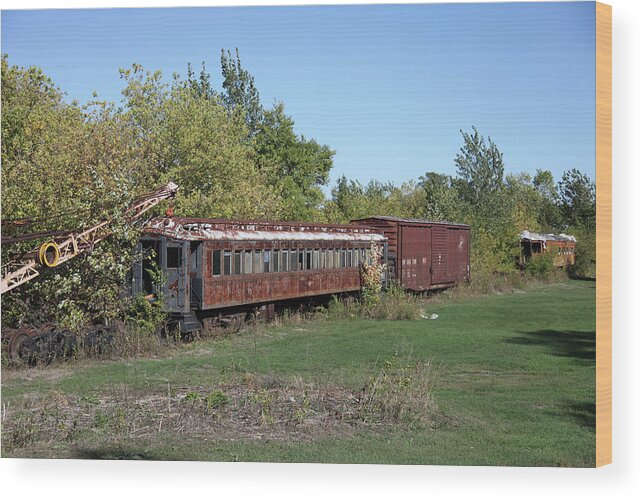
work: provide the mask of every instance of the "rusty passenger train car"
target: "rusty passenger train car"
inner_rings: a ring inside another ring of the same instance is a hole
[[[554,265],[560,268],[564,268],[574,265],[576,261],[576,239],[573,235],[561,234],[557,235],[553,234],[545,234],[537,233],[525,230],[520,235],[520,242],[521,248],[519,265],[523,268],[532,256],[545,253],[553,254],[553,261]]]
[[[372,245],[379,246],[384,262],[392,262],[382,280],[396,279],[403,288],[418,291],[450,286],[469,277],[469,235],[467,226],[387,219],[390,223],[399,225],[399,234],[395,234],[372,219],[356,221],[348,225],[165,217],[153,219],[146,228],[138,244],[138,251],[153,257],[139,259],[132,272],[131,289],[134,294],[154,295],[155,291],[151,270],[158,267],[165,275],[162,291],[165,308],[177,321],[183,334],[202,329],[205,323],[232,324],[243,322],[248,314],[261,313],[270,318],[276,306],[335,294],[355,292],[361,288],[360,264],[366,260]]]

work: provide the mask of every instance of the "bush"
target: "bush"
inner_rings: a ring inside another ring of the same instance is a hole
[[[396,355],[387,360],[377,374],[370,379],[363,389],[363,396],[360,402],[359,415],[365,420],[378,420],[382,422],[396,422],[407,421],[430,422],[435,414],[436,406],[432,396],[432,392],[436,377],[436,372],[430,361],[424,362],[402,362]]]
[[[158,299],[152,301],[141,295],[137,295],[130,300],[128,308],[125,313],[125,322],[134,329],[138,329],[150,332],[157,333],[165,323],[167,316],[163,309],[162,300]]]
[[[556,272],[556,268],[554,264],[554,252],[546,252],[544,253],[536,254],[527,260],[525,267],[525,272],[528,276],[541,279],[548,279]]]
[[[416,296],[406,292],[397,285],[391,285],[383,292],[379,294],[376,302],[369,300],[359,300],[351,296],[343,298],[333,296],[327,308],[321,312],[326,318],[342,319],[365,318],[381,320],[416,320],[422,317],[425,307],[421,299]]]
[[[382,274],[387,267],[381,263],[382,259],[382,251],[380,247],[372,244],[367,252],[365,261],[360,265],[360,275],[362,283],[361,289],[362,301],[367,308],[376,308],[379,302],[382,288]]]
[[[475,296],[494,293],[511,292],[525,288],[527,284],[527,279],[521,275],[519,271],[514,271],[501,273],[481,272],[472,273],[471,277],[469,281],[460,283],[444,292],[447,297],[454,297]]]
[[[595,276],[596,270],[596,247],[595,249],[596,239],[595,232],[584,229],[575,228],[577,229],[571,229],[577,238],[575,253],[575,264],[568,269],[571,276],[586,277]]]
[[[367,312],[368,317],[379,320],[418,320],[424,312],[425,307],[422,301],[416,296],[405,292],[398,286],[390,286],[382,295],[377,307],[370,308]]]

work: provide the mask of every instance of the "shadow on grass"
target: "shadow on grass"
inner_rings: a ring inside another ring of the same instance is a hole
[[[576,423],[583,427],[595,430],[596,426],[596,406],[592,403],[571,401],[564,404],[559,408],[551,412],[552,415],[559,416],[565,418],[571,418]]]
[[[114,447],[111,448],[96,448],[78,449],[74,451],[72,458],[77,459],[102,460],[160,460],[162,459],[146,451],[136,451],[129,449],[125,449]]]
[[[519,336],[504,340],[508,343],[530,346],[539,346],[547,348],[553,355],[572,358],[582,362],[594,362],[596,355],[596,336],[595,331],[577,331],[569,330],[565,331],[549,330],[537,330],[539,331],[524,332]]]

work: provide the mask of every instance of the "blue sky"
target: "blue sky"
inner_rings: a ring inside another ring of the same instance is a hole
[[[594,2],[530,3],[184,8],[2,11],[2,49],[11,64],[40,66],[71,98],[86,102],[96,90],[101,98],[119,102],[122,85],[117,70],[138,63],[151,70],[161,69],[169,81],[173,72],[185,74],[188,61],[198,67],[203,60],[218,83],[220,50],[239,48],[243,65],[254,75],[264,105],[285,101],[287,112],[294,118],[297,132],[331,146],[336,152],[332,181],[343,174],[364,183],[373,178],[398,184],[431,171],[455,174],[453,159],[462,143],[459,130],[476,126],[485,136],[490,135],[504,154],[507,173],[550,169],[558,180],[563,171],[574,167],[595,178],[595,11]]]

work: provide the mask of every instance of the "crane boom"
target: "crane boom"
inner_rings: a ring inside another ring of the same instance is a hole
[[[27,253],[20,258],[10,262],[2,268],[2,277],[0,285],[0,295],[38,276],[40,267],[54,267],[71,259],[93,248],[95,244],[109,236],[112,231],[111,225],[114,219],[110,218],[86,229],[74,231],[59,240],[52,240]],[[172,182],[132,202],[124,214],[127,221],[134,221],[147,211],[166,199],[173,198],[177,192],[178,186]]]

